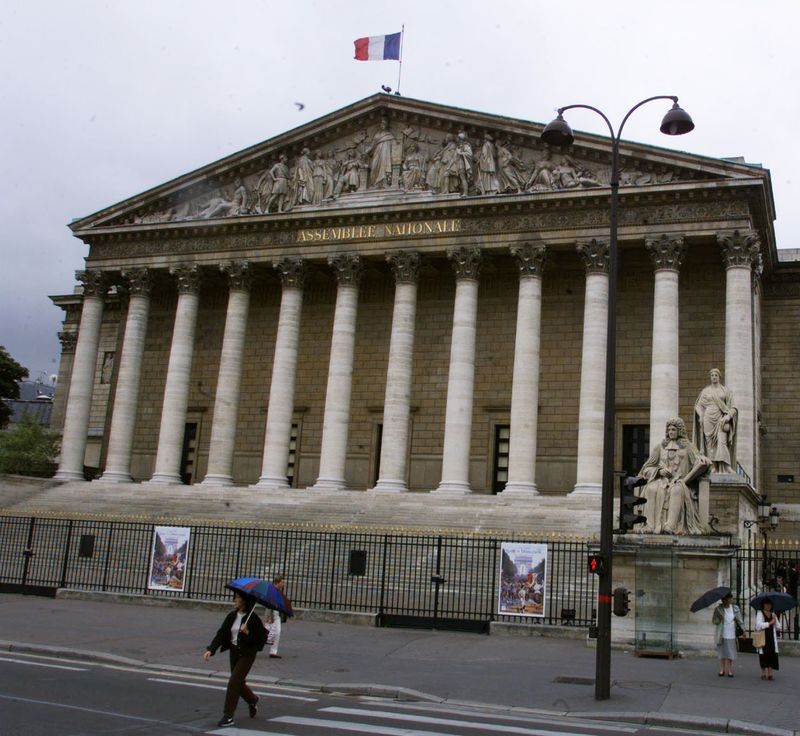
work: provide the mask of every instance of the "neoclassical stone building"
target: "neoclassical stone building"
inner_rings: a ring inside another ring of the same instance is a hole
[[[70,224],[89,250],[74,293],[52,298],[65,312],[55,426],[64,426],[59,479],[81,479],[87,465],[108,481],[368,490],[519,496],[600,493],[608,284],[610,142],[605,137],[581,134],[567,151],[546,148],[539,124],[378,94]],[[623,142],[620,199],[616,428],[616,467],[636,472],[671,416],[681,415],[691,428],[694,403],[711,367],[719,367],[739,409],[737,456],[739,473],[776,503],[797,504],[800,478],[800,394],[794,369],[800,359],[800,265],[797,252],[776,250],[770,171],[740,160],[722,160]]]

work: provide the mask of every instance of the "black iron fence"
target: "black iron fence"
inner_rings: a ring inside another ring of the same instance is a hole
[[[778,591],[788,593],[798,600],[798,575],[800,571],[800,543],[796,540],[764,539],[763,543],[754,535],[738,550],[731,573],[731,586],[735,592],[737,604],[740,606],[748,631],[753,631],[756,612],[748,603],[754,596],[764,591]],[[782,636],[787,638],[796,639],[800,638],[800,611],[796,608],[781,614]]]
[[[6,590],[46,593],[61,587],[169,597],[221,600],[230,596],[223,583],[242,574],[269,578],[279,572],[287,575],[288,591],[296,607],[376,613],[381,624],[486,630],[491,620],[520,621],[518,616],[497,613],[502,543],[520,539],[463,536],[192,526],[183,591],[149,590],[147,584],[155,524],[142,522],[13,517],[0,517],[0,587]],[[588,540],[547,538],[527,541],[547,544],[547,561],[541,615],[524,619],[531,624],[590,626],[595,619],[596,577],[587,572]]]

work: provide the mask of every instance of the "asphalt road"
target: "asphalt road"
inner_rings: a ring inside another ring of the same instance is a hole
[[[259,714],[250,720],[242,703],[237,712],[236,728],[217,729],[226,681],[220,673],[205,676],[166,669],[162,671],[48,656],[2,653],[0,659],[0,736],[51,736],[132,735],[225,734],[232,736],[317,736],[323,734],[395,736],[488,736],[500,733],[524,736],[549,736],[553,734],[570,734],[574,736],[658,736],[702,733],[694,729],[661,728],[564,717],[521,709],[514,712],[472,708],[456,704],[416,703],[377,698],[325,695],[301,689],[262,684],[254,688],[261,698]]]

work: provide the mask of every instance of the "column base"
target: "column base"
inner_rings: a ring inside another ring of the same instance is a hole
[[[197,485],[204,487],[225,487],[234,485],[232,476],[220,474],[207,474],[203,480]]]
[[[602,484],[597,484],[585,483],[583,484],[576,484],[573,489],[568,495],[570,497],[574,496],[595,497],[599,498],[602,494]]]
[[[252,489],[267,490],[289,490],[291,488],[286,477],[277,477],[263,476],[254,484],[248,487]]]
[[[160,473],[159,474],[155,474],[149,479],[148,483],[159,485],[183,485],[183,482],[180,476],[176,474],[176,475]]]
[[[521,498],[528,497],[532,498],[540,495],[536,484],[531,482],[515,482],[511,483],[507,483],[505,487],[498,495],[505,497],[517,497]]]
[[[375,486],[367,491],[369,492],[386,493],[399,493],[408,492],[408,488],[405,481],[392,479],[379,479]]]
[[[468,482],[460,481],[445,481],[443,480],[435,490],[431,492],[432,494],[449,495],[471,495],[473,492]]]
[[[346,483],[344,479],[330,478],[318,478],[314,485],[309,487],[309,490],[345,490],[347,487]]]
[[[132,483],[133,479],[130,473],[122,472],[121,471],[105,470],[97,480],[106,482],[119,483]]]
[[[53,475],[53,480],[62,481],[86,481],[86,480],[82,472],[65,470],[59,470]]]

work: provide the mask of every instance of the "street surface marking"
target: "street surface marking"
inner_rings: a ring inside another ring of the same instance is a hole
[[[323,712],[345,715],[363,716],[443,726],[451,726],[473,728],[509,733],[522,734],[528,736],[548,736],[564,733],[561,731],[550,731],[537,728],[514,726],[506,724],[487,723],[478,723],[461,719],[452,719],[393,712],[339,707],[332,706],[319,709]],[[592,736],[596,732],[592,728],[592,734],[586,732],[585,736]],[[536,716],[531,716],[532,720]]]
[[[202,733],[206,730],[183,723],[179,724],[163,720],[129,715],[55,702],[2,694],[0,694],[0,699],[11,701],[78,711],[117,718],[148,723],[168,725]]]
[[[148,681],[155,682],[178,685],[226,691],[227,687],[196,682],[191,682],[174,679],[154,678],[148,678]],[[253,689],[259,696],[270,697],[280,699],[288,699],[309,702],[318,702],[316,698],[296,696],[292,695],[267,692],[266,691]]]
[[[388,700],[381,700],[377,703],[375,698],[362,697],[361,701],[367,706],[390,708],[405,710],[429,712],[433,710],[437,713],[455,714],[463,716],[468,714],[472,717],[499,720],[515,721],[529,723],[534,717],[538,725],[562,725],[565,717],[578,719],[581,724],[591,725],[593,729],[607,730],[613,732],[634,733],[640,730],[634,727],[625,726],[574,715],[555,715],[551,712],[539,712],[532,708],[528,714],[503,712],[487,710],[466,710],[462,707],[449,707],[443,704],[432,705],[419,703],[404,703]]]
[[[326,719],[305,718],[285,716],[270,719],[269,721],[297,725],[316,726],[329,729],[350,730],[384,736],[452,736],[452,732],[442,732],[424,731],[402,727],[394,727],[354,722],[337,721]],[[540,729],[531,729],[497,724],[475,723],[461,720],[411,716],[402,714],[386,713],[382,716],[394,719],[416,721],[422,724],[463,727],[508,733],[523,734],[527,736],[595,736],[594,732],[553,731]],[[325,708],[321,711],[377,717],[376,712],[342,708]]]
[[[290,736],[292,735],[281,732],[246,729],[235,727],[226,727],[206,732],[211,735],[223,734],[226,736]]]
[[[0,662],[8,662],[33,666],[83,672],[88,671],[88,668],[84,668],[44,663],[6,657],[4,656],[0,656]]]

